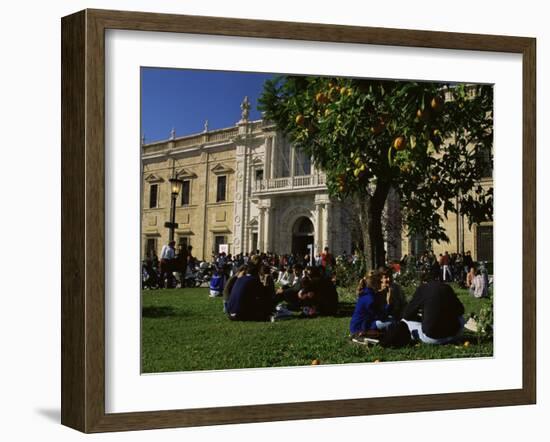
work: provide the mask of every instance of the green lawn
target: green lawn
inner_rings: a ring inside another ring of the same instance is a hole
[[[147,373],[160,372],[310,365],[315,358],[322,364],[359,363],[379,361],[391,361],[492,356],[493,346],[491,340],[479,342],[476,336],[466,333],[461,341],[470,341],[470,346],[458,345],[434,346],[420,345],[399,349],[384,349],[378,346],[367,347],[350,342],[348,334],[349,321],[354,306],[353,297],[341,295],[341,316],[310,319],[292,319],[273,323],[237,322],[229,321],[222,312],[222,298],[209,298],[207,288],[194,289],[147,290],[142,293],[143,316],[142,325],[142,372]],[[476,312],[490,301],[474,299],[462,290],[457,290],[466,310],[466,318],[470,312]]]

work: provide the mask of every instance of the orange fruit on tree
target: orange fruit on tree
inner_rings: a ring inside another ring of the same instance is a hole
[[[407,143],[406,138],[403,136],[399,136],[394,139],[393,146],[395,149],[399,151],[405,149],[407,145]]]
[[[303,126],[305,121],[305,117],[301,114],[300,114],[296,116],[295,121],[297,125],[302,126]]]
[[[318,103],[325,103],[328,101],[327,98],[327,97],[324,93],[320,92],[316,94],[315,99]]]
[[[441,97],[437,96],[435,97],[433,97],[430,103],[430,107],[435,111],[438,112],[442,110],[444,103],[443,99]]]

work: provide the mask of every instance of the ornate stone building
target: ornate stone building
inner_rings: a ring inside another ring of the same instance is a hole
[[[168,229],[163,225],[169,220],[171,199],[169,178],[176,176],[184,181],[176,206],[176,222],[175,239],[180,244],[192,244],[194,257],[208,259],[224,245],[228,246],[229,253],[236,254],[258,250],[279,253],[321,253],[326,246],[334,253],[353,252],[354,237],[352,209],[345,204],[330,198],[325,183],[325,175],[301,152],[294,148],[270,123],[263,120],[250,121],[248,99],[242,103],[241,120],[233,127],[209,131],[207,122],[202,133],[176,138],[173,130],[168,140],[142,145],[142,248],[144,255],[153,248],[157,253],[168,240]],[[395,194],[390,194],[386,208],[386,248],[389,259],[398,259],[405,253],[417,253],[430,246],[437,254],[446,251],[472,250],[475,260],[481,245],[487,238],[487,229],[476,227],[469,231],[467,224],[452,214],[445,224],[452,244],[428,245],[419,239],[403,237],[399,217],[399,203]],[[491,244],[493,227],[489,227]]]
[[[234,127],[209,131],[207,125],[202,133],[176,138],[173,132],[169,140],[142,145],[143,186],[142,191],[142,252],[154,249],[159,253],[161,246],[168,241],[168,230],[163,224],[169,219],[170,203],[170,177],[175,176],[185,181],[177,202],[175,239],[180,244],[192,244],[195,257],[206,260],[223,244],[227,244],[232,255],[257,250],[279,253],[320,253],[326,246],[336,253],[351,252],[351,239],[348,208],[329,198],[323,173],[315,168],[311,161],[287,142],[274,126],[262,120],[252,121],[248,120],[248,101],[244,100],[241,120]]]

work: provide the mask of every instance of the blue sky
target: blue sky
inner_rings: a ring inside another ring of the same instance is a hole
[[[175,128],[176,136],[182,136],[203,131],[205,119],[209,121],[209,130],[232,126],[240,119],[241,113],[240,105],[245,95],[251,102],[250,120],[262,118],[257,108],[257,100],[263,88],[264,81],[275,76],[271,74],[177,69],[141,68],[141,127],[146,143],[168,139],[172,128]]]

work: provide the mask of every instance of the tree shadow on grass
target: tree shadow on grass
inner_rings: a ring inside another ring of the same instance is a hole
[[[152,318],[156,318],[176,316],[176,311],[173,307],[169,306],[151,306],[147,307],[142,307],[142,317]]]

